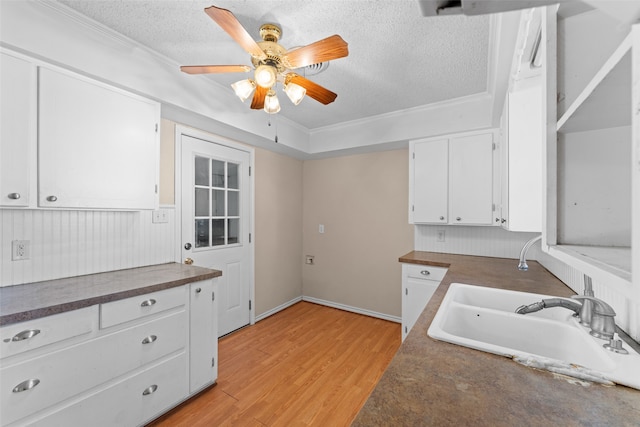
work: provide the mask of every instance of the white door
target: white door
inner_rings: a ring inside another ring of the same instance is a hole
[[[218,278],[218,337],[250,324],[252,258],[250,248],[250,152],[182,134],[181,138],[182,244],[182,260],[192,259],[194,265],[221,270],[223,275]]]

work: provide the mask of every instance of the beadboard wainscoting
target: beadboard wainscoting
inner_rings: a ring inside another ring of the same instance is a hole
[[[165,263],[174,261],[175,235],[175,209],[163,207],[168,219],[167,223],[152,223],[152,211],[106,211],[0,210],[0,286],[7,286],[143,266]],[[29,260],[12,261],[12,240],[28,240],[30,245]]]
[[[540,233],[513,232],[507,231],[499,227],[471,226],[427,225],[415,225],[414,246],[415,250],[468,255],[509,258],[517,259],[524,244]],[[528,259],[536,259],[536,253],[532,247]],[[444,231],[444,241],[437,241],[441,231]]]

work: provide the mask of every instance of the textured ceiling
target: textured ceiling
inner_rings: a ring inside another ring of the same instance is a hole
[[[401,0],[390,1],[348,0],[320,1],[316,0],[274,1],[253,0],[233,1],[211,0],[207,1],[73,0],[58,0],[63,4],[160,53],[182,65],[219,64],[251,64],[249,56],[213,21],[202,10],[212,4],[230,10],[256,40],[260,39],[258,29],[265,21],[281,25],[283,33],[280,43],[286,48],[306,45],[337,33],[349,44],[349,57],[333,60],[325,72],[308,78],[338,94],[336,102],[325,106],[307,97],[299,106],[292,106],[284,94],[280,95],[282,110],[279,114],[309,129],[313,129],[466,96],[486,91],[489,35],[489,16],[462,16],[422,17],[417,1]],[[230,84],[247,76],[242,74],[210,75],[211,79],[219,83],[221,91],[231,91]],[[267,114],[257,110],[254,114]]]

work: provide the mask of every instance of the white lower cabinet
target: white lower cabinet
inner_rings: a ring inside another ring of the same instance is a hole
[[[79,425],[106,426],[139,425],[154,418],[215,381],[217,377],[217,330],[214,295],[215,287],[212,279],[70,312],[0,328],[3,348],[0,364],[0,403],[0,425]],[[79,327],[66,334],[61,332],[70,321],[78,321]],[[24,339],[12,342],[16,336]]]
[[[411,264],[402,264],[402,340],[403,342],[429,301],[442,280],[447,271],[447,268],[423,265]]]

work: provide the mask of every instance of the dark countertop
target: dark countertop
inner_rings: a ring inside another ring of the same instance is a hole
[[[221,271],[175,263],[163,264],[74,277],[5,287],[0,287],[0,326],[16,323],[99,304],[149,293],[183,285],[189,283],[221,276]]]
[[[457,282],[568,297],[575,293],[535,261],[529,262],[529,272],[517,271],[517,260],[414,251],[400,258],[400,262],[449,267],[446,275],[355,420],[352,426],[422,426],[463,425],[486,426],[640,426],[640,391],[623,386],[607,386],[586,382],[523,366],[507,358],[432,339],[427,335],[427,331],[451,283]]]

